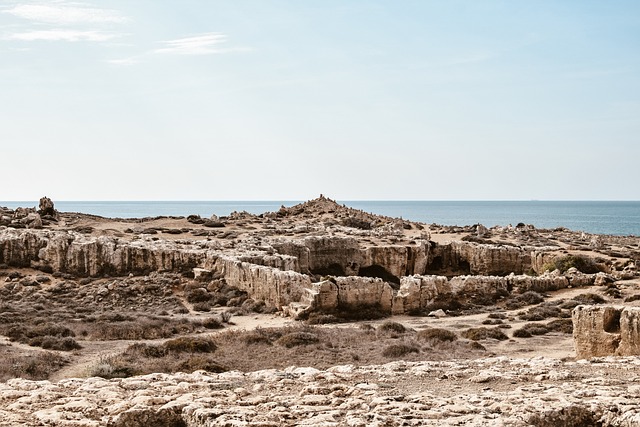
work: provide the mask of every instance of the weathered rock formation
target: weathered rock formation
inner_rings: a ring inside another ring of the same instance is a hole
[[[573,286],[593,285],[599,276],[582,274],[576,271],[566,275],[529,276],[515,273],[531,268],[532,255],[524,248],[488,245],[465,242],[453,242],[442,245],[421,241],[405,246],[397,245],[361,247],[355,238],[329,237],[311,237],[289,241],[278,240],[261,242],[262,246],[223,251],[209,241],[170,241],[146,236],[130,241],[109,236],[89,236],[73,231],[25,230],[8,228],[0,231],[0,263],[18,267],[29,267],[81,276],[118,276],[147,274],[153,271],[190,272],[195,268],[204,268],[217,277],[224,278],[230,285],[248,292],[251,297],[280,308],[293,303],[303,303],[294,310],[326,310],[339,307],[374,305],[388,313],[415,313],[428,309],[431,304],[455,299],[464,303],[486,305],[512,293],[521,293],[531,290],[542,292]],[[469,272],[477,275],[424,275],[425,270]],[[315,283],[320,274],[337,277],[333,282]]]
[[[573,312],[573,332],[577,358],[585,358],[614,355],[626,356],[631,355],[640,355],[640,308],[636,307],[588,306],[577,306]]]
[[[387,425],[456,426],[480,426],[499,425],[521,427],[532,425],[631,427],[640,424],[640,398],[637,371],[640,366],[640,358],[600,359],[598,363],[580,362],[562,362],[551,359],[512,359],[502,357],[467,361],[425,362],[412,363],[399,361],[379,366],[338,366],[323,370],[296,367],[250,372],[153,374],[125,379],[105,380],[101,378],[67,379],[56,382],[13,379],[0,384],[0,426],[19,426],[96,427],[176,426],[199,427],[224,426],[380,426]],[[621,372],[626,381],[611,376],[611,372]]]
[[[56,210],[55,209],[53,201],[49,198],[45,196],[46,197],[42,197],[39,201],[39,208],[38,213],[43,216],[47,215],[52,216],[56,216],[57,214]]]

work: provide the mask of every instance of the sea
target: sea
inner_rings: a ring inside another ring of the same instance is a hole
[[[498,225],[503,226],[521,223],[533,225],[537,228],[551,228],[564,227],[572,230],[600,234],[640,236],[640,201],[350,201],[346,200],[337,202],[367,212],[431,224],[450,225],[471,225],[480,223],[488,227]],[[225,216],[235,211],[239,212],[244,211],[255,214],[278,211],[281,206],[292,206],[302,201],[55,201],[56,209],[63,212],[78,212],[114,218],[137,218],[163,216],[185,216],[196,214],[207,218],[212,215]],[[38,201],[0,201],[0,205],[9,208],[38,206]]]

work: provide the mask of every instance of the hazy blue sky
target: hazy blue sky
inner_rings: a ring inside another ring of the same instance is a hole
[[[24,1],[0,0],[0,152],[2,177],[0,200],[34,200],[45,194],[54,200],[305,200],[323,193],[335,199],[501,200],[514,199],[640,199],[640,1],[576,1],[282,0],[152,0]]]

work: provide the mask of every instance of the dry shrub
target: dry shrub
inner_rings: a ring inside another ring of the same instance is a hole
[[[536,427],[591,427],[601,425],[597,417],[592,411],[585,407],[580,405],[571,405],[571,406],[541,414],[536,414],[530,417],[528,421],[529,425]]]
[[[561,301],[559,307],[563,309],[571,310],[582,303],[573,299],[571,299],[566,301],[562,300]]]
[[[609,284],[604,291],[605,292],[603,293],[609,297],[617,299],[622,298],[622,293],[618,286],[614,284]]]
[[[310,313],[306,321],[307,324],[312,325],[327,324],[340,323],[340,319],[332,314],[326,314],[315,312]]]
[[[153,345],[142,343],[136,343],[131,345],[126,349],[124,353],[126,354],[143,356],[149,358],[158,358],[167,356],[167,351],[165,347],[161,345]]]
[[[577,296],[573,297],[573,299],[581,304],[589,305],[592,304],[601,304],[605,302],[605,300],[602,296],[592,293],[584,293],[586,294],[581,294]]]
[[[384,357],[396,358],[404,356],[410,353],[419,353],[419,349],[416,346],[407,344],[393,344],[386,347],[385,348],[382,353]]]
[[[64,337],[47,336],[41,337],[34,338],[29,341],[29,345],[34,346],[40,347],[47,350],[70,351],[80,349],[83,347],[72,337]]]
[[[132,344],[123,353],[103,357],[94,365],[88,369],[87,376],[97,376],[105,378],[121,378],[158,372],[170,373],[179,371],[190,372],[197,370],[206,370],[212,372],[222,372],[227,370],[207,353],[215,352],[217,346],[211,340],[197,337],[183,337],[167,341],[160,345],[153,345],[141,343]]]
[[[377,328],[378,332],[393,334],[404,334],[407,330],[403,325],[397,322],[387,321],[383,323]]]
[[[94,340],[134,340],[155,339],[168,338],[175,335],[190,333],[203,324],[191,322],[185,319],[177,320],[171,320],[160,318],[141,318],[135,322],[129,321],[110,323],[100,322],[90,325],[87,335]]]
[[[186,352],[193,353],[211,353],[215,351],[217,347],[211,339],[196,337],[181,337],[164,342],[163,346],[168,353],[182,353]]]
[[[452,342],[458,339],[457,335],[453,332],[445,329],[439,328],[431,328],[429,329],[422,330],[417,333],[417,338],[423,340],[431,340],[447,342]]]
[[[538,304],[544,301],[544,297],[540,294],[534,291],[527,291],[525,293],[513,296],[507,300],[505,302],[506,307],[511,310],[523,307],[527,305],[531,305]]]
[[[266,334],[259,331],[251,331],[243,336],[243,342],[248,345],[272,345],[272,341],[270,337]]]
[[[568,317],[570,313],[564,312],[560,307],[554,306],[544,305],[542,306],[534,307],[527,310],[527,312],[519,315],[520,320],[531,321],[539,321],[544,320],[551,317]]]
[[[93,365],[88,368],[86,373],[88,377],[101,377],[106,379],[119,378],[126,378],[135,375],[136,373],[134,366],[128,363],[122,356],[116,355],[110,356],[103,356]]]
[[[636,295],[632,295],[624,299],[624,302],[632,302],[640,300],[640,294],[634,294]]]
[[[6,334],[11,340],[32,346],[51,350],[68,351],[82,348],[72,337],[76,335],[72,330],[62,325],[48,323],[44,323],[33,326],[25,325],[15,325],[10,327]]]
[[[467,339],[475,341],[486,339],[507,340],[508,338],[504,333],[497,328],[492,328],[480,327],[478,328],[471,328],[467,330],[462,332],[462,336]]]
[[[545,325],[551,331],[564,333],[569,334],[573,334],[573,324],[572,319],[558,319],[550,322]]]
[[[215,360],[208,356],[198,355],[191,355],[177,365],[176,371],[191,372],[199,370],[202,370],[210,372],[219,373],[227,371],[227,368],[220,364]]]
[[[196,288],[188,290],[185,295],[187,301],[192,304],[197,303],[208,302],[212,299],[212,295],[205,289],[201,287]]]
[[[292,332],[288,333],[277,339],[276,344],[289,348],[298,346],[305,345],[313,344],[319,342],[319,337],[315,334],[308,332],[301,331],[299,332]]]
[[[193,304],[193,310],[199,312],[210,312],[212,307],[211,303],[208,301],[204,302],[198,302]]]
[[[514,331],[513,334],[514,337],[523,338],[527,338],[536,335],[542,335],[547,334],[551,330],[544,325],[536,323],[530,323],[525,325],[521,328]]]
[[[476,341],[471,341],[469,346],[470,348],[470,349],[478,351],[486,351],[486,347]]]
[[[507,319],[507,315],[505,313],[497,312],[493,312],[495,313],[491,313],[486,316],[490,319],[498,319],[502,320]]]
[[[503,320],[499,319],[486,319],[482,321],[482,324],[487,325],[501,325],[504,323]]]
[[[68,364],[68,359],[54,352],[45,352],[39,351],[21,355],[12,355],[2,354],[3,359],[3,363],[0,363],[0,381],[5,381],[12,378],[23,378],[33,380],[46,380],[53,372],[57,371]]]
[[[210,317],[198,323],[202,326],[208,329],[217,329],[224,328],[224,326],[222,322],[224,322],[224,318],[220,319],[214,317]],[[228,320],[230,320],[230,316],[229,314],[229,318],[226,322],[228,323]]]

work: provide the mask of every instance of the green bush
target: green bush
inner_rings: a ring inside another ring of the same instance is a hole
[[[588,257],[580,255],[568,255],[556,258],[543,266],[543,270],[553,271],[557,269],[562,273],[564,273],[571,268],[575,268],[579,271],[583,273],[591,274],[599,272],[600,270],[592,259]]]

